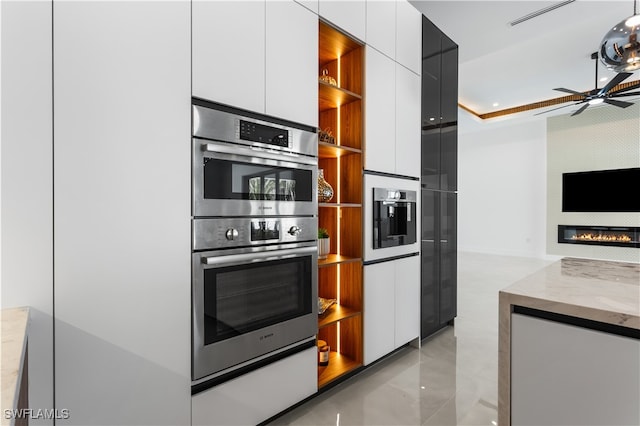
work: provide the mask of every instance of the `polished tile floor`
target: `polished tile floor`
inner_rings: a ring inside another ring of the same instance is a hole
[[[423,342],[421,348],[406,347],[351,378],[276,419],[270,424],[278,425],[497,425],[498,291],[516,281],[551,263],[549,260],[460,252],[458,256],[458,314],[454,327],[448,327]]]

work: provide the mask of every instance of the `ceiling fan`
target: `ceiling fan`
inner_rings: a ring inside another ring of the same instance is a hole
[[[590,57],[595,60],[596,67],[595,72],[595,89],[585,92],[580,92],[565,88],[556,88],[552,90],[560,91],[583,97],[572,105],[566,105],[536,114],[538,115],[562,108],[583,104],[580,108],[570,116],[578,115],[591,105],[596,105],[604,102],[611,105],[622,108],[626,108],[634,104],[633,103],[614,99],[613,98],[640,95],[640,91],[634,92],[629,91],[640,87],[640,80],[622,89],[612,90],[619,84],[632,75],[632,73],[623,72],[618,74],[603,87],[599,89],[597,88],[598,78],[598,53],[594,52]]]

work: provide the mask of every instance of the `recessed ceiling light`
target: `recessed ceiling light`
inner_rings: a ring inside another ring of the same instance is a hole
[[[608,77],[604,76],[606,77],[602,77],[601,76],[600,81],[603,82],[608,80]]]
[[[498,102],[494,102],[492,105],[494,106],[492,107],[496,107],[500,105],[499,104]]]

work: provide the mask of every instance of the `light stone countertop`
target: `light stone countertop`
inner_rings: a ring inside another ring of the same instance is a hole
[[[640,264],[575,258],[565,258],[544,268],[500,291],[499,296],[499,356],[498,389],[498,424],[502,426],[510,426],[510,370],[511,314],[514,306],[519,306],[640,330]]]
[[[1,425],[10,424],[10,420],[5,418],[5,409],[13,409],[17,408],[19,390],[23,369],[23,365],[26,349],[29,318],[29,308],[25,307],[9,308],[1,310],[1,330],[2,334],[1,341],[1,373],[2,409],[1,413],[2,421]]]

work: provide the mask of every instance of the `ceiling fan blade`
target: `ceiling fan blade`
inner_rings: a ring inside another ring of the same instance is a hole
[[[605,103],[609,104],[622,108],[626,108],[630,106],[635,105],[633,103],[615,100],[607,98],[605,98],[604,101]]]
[[[583,112],[589,105],[589,103],[585,103],[583,106],[572,114],[570,115],[573,116],[577,115]]]
[[[639,87],[640,87],[640,80],[638,80],[627,87],[614,91],[610,92],[609,95],[616,94],[624,92],[635,89]]]
[[[604,87],[599,90],[598,95],[600,95],[606,93],[611,89],[616,86],[627,78],[633,74],[630,73],[618,73],[614,78],[607,83]]]
[[[578,92],[570,89],[562,88],[554,88],[553,90],[564,92],[581,96],[586,97],[586,94],[582,92]]]
[[[567,107],[577,105],[575,104],[570,104],[568,105],[564,105],[559,107],[544,111],[534,114],[534,116],[540,115],[543,114]]]
[[[610,94],[608,97],[610,98],[615,97],[615,98],[620,97],[632,96],[636,96],[640,95],[640,91],[636,91],[638,92],[631,92],[623,93],[615,92],[614,94]]]

